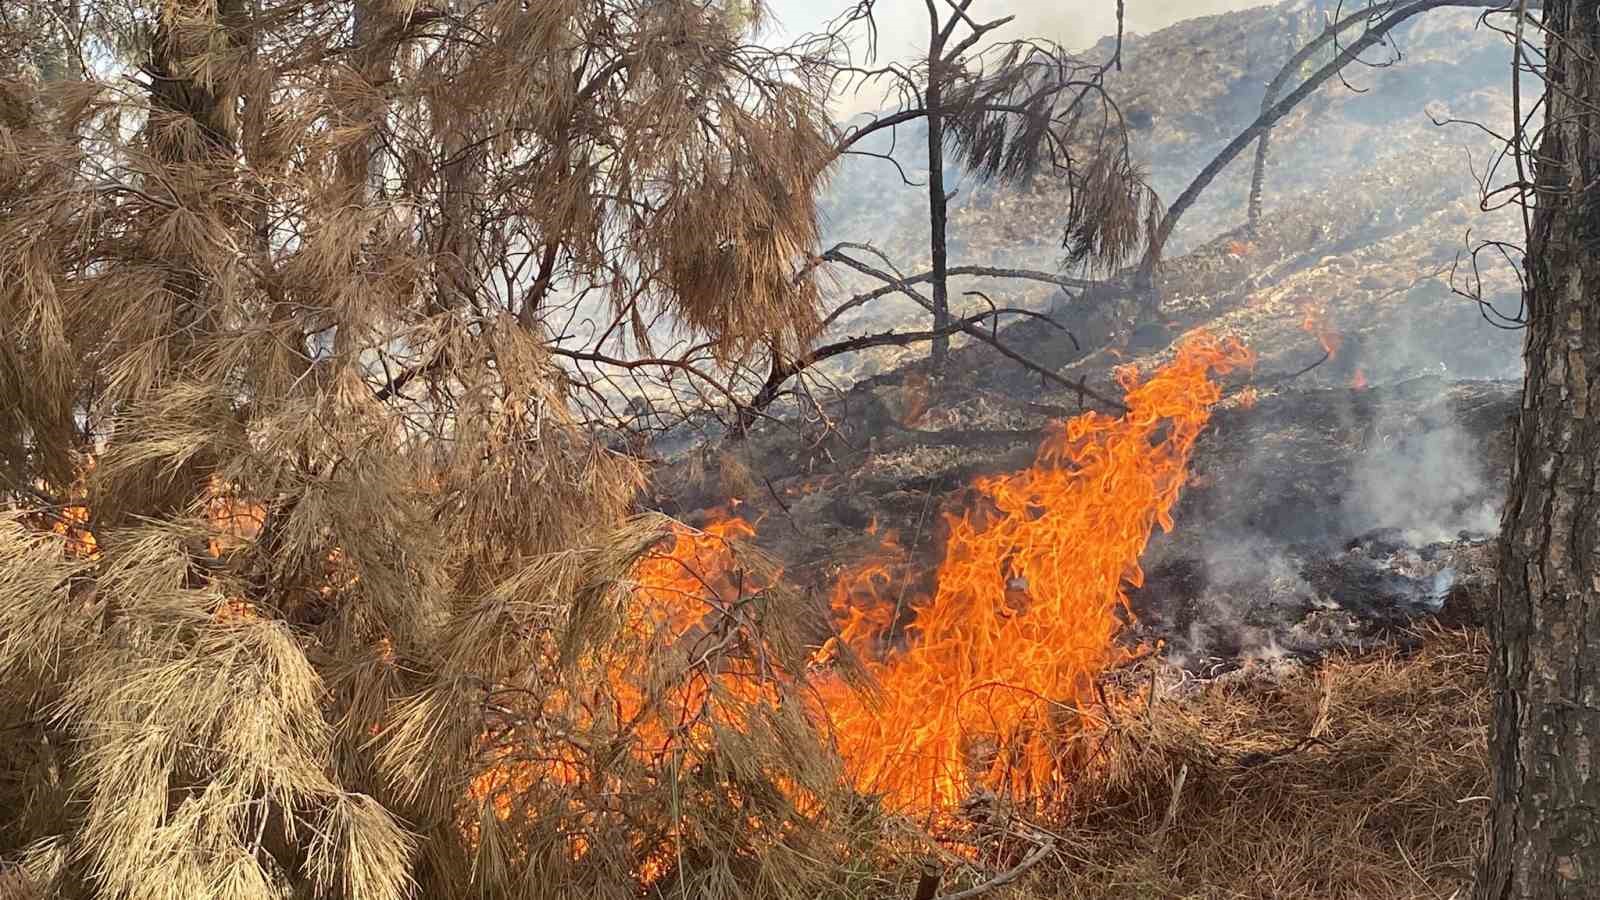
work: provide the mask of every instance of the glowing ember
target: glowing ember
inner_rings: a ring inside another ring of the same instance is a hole
[[[1351,389],[1358,391],[1365,390],[1368,386],[1368,380],[1362,369],[1358,368],[1352,377],[1351,382]]]
[[[70,504],[61,507],[52,515],[46,517],[50,531],[65,538],[64,551],[69,558],[86,559],[97,557],[100,552],[99,545],[95,535],[89,528],[89,508],[81,504]]]
[[[238,548],[258,534],[265,521],[266,511],[263,505],[245,500],[239,497],[234,489],[213,475],[208,484],[208,492],[204,504],[206,518],[216,533],[208,542],[208,549],[211,556],[218,559],[226,552]]]

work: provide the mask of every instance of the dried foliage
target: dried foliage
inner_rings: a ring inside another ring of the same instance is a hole
[[[643,885],[714,897],[754,884],[773,896],[816,896],[847,851],[830,788],[841,779],[799,711],[803,605],[770,590],[742,593],[667,630],[631,628],[651,605],[632,580],[639,564],[672,531],[662,519],[628,519],[641,474],[574,419],[572,350],[644,344],[651,319],[668,313],[723,357],[810,339],[816,290],[798,266],[816,236],[812,198],[835,144],[804,59],[750,48],[740,31],[760,10],[679,0],[567,0],[454,4],[215,0],[211,2],[8,6],[0,14],[0,47],[30,50],[0,62],[0,482],[12,511],[0,524],[0,866],[15,889],[62,897],[436,897],[635,896]],[[612,320],[575,337],[568,323],[599,310]],[[685,694],[711,698],[667,729]],[[729,690],[728,669],[756,687]]]
[[[994,46],[977,56],[971,69],[962,70],[945,90],[944,101],[953,114],[948,118],[949,138],[958,158],[974,173],[986,178],[1015,182],[1039,178],[1058,187],[1068,200],[1063,227],[1067,266],[1085,266],[1097,273],[1112,272],[1135,256],[1155,232],[1162,210],[1141,169],[1134,163],[1121,110],[1105,91],[1101,80],[1112,63],[1093,63],[1076,58],[1057,45],[1036,41],[1019,41]]]
[[[1314,667],[1248,668],[1200,686],[1158,689],[1154,701],[1118,710],[1104,745],[1094,748],[1096,774],[1076,786],[1079,814],[1066,834],[1073,875],[1039,890],[1051,896],[1090,898],[1182,897],[1187,898],[1434,898],[1467,887],[1481,835],[1482,807],[1487,788],[1488,646],[1481,632],[1424,627],[1414,654],[1388,649],[1371,656],[1327,660]]]

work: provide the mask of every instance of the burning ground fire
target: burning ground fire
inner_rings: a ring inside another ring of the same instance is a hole
[[[1019,798],[1046,795],[1072,778],[1067,737],[1092,725],[1097,679],[1131,652],[1116,641],[1128,618],[1126,587],[1143,583],[1139,560],[1154,527],[1172,528],[1171,510],[1186,479],[1191,452],[1223,393],[1211,376],[1252,364],[1254,355],[1239,343],[1196,332],[1181,343],[1172,361],[1145,377],[1131,365],[1117,370],[1129,412],[1119,417],[1089,412],[1065,422],[1042,444],[1031,467],[974,483],[978,502],[946,514],[948,536],[931,590],[913,587],[909,557],[889,531],[880,533],[881,553],[840,576],[831,592],[838,633],[811,658],[812,714],[835,745],[857,790],[880,796],[891,808],[940,815],[984,790]],[[638,643],[660,645],[707,629],[707,619],[734,610],[749,596],[771,587],[736,561],[732,543],[755,537],[755,528],[730,508],[701,530],[682,528],[637,567],[624,629]],[[611,714],[628,729],[638,759],[657,757],[718,705],[721,725],[740,727],[739,708],[773,700],[763,662],[734,654],[663,695],[652,694],[643,660],[613,659],[600,674],[617,706]],[[260,527],[262,511],[213,483],[205,512],[217,530],[209,550],[219,556]],[[580,777],[581,760],[557,759],[528,771],[526,762],[495,763],[473,784],[474,796],[498,794],[540,777],[566,781]],[[864,696],[831,670],[842,644],[872,675],[880,690]],[[93,553],[93,537],[76,517],[55,525]]]
[[[980,479],[974,487],[982,499],[974,508],[947,514],[949,535],[932,594],[909,596],[903,556],[891,535],[885,535],[882,558],[865,562],[835,583],[832,606],[840,621],[839,639],[867,664],[882,692],[871,700],[824,676],[816,712],[828,727],[857,787],[905,810],[950,810],[981,788],[1018,796],[1042,793],[1065,778],[1060,737],[1084,726],[1098,676],[1128,653],[1115,642],[1126,612],[1125,586],[1142,584],[1139,559],[1154,527],[1172,528],[1170,512],[1183,485],[1192,448],[1222,393],[1210,377],[1253,362],[1244,346],[1198,333],[1182,343],[1174,360],[1142,382],[1133,366],[1118,371],[1130,412],[1119,418],[1090,411],[1067,422],[1040,447],[1033,465],[1016,473]],[[694,590],[682,571],[697,565],[708,582],[732,563],[725,538],[755,533],[743,519],[723,518],[701,532],[679,531],[671,555],[682,567],[649,560],[638,576],[647,595],[670,600],[658,613],[683,625],[681,594]],[[824,645],[816,661],[824,668],[835,647]]]

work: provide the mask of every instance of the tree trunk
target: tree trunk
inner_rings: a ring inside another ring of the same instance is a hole
[[[938,38],[938,21],[934,19],[935,36],[930,46],[928,83],[926,89],[928,165],[928,180],[932,269],[933,330],[938,334],[931,343],[931,366],[934,373],[943,372],[949,350],[949,338],[946,332],[949,322],[947,274],[947,200],[943,177],[943,124],[941,115],[943,66],[939,58],[942,53],[942,43]]]
[[[232,52],[251,39],[245,0],[217,0],[209,7],[216,31],[206,36],[192,32],[179,21],[178,10],[167,11],[155,21],[145,66],[151,117],[145,125],[145,144],[151,162],[141,179],[161,192],[171,192],[175,204],[213,228],[228,220],[224,207],[233,185],[238,135],[235,110],[240,96],[237,78],[226,75],[210,80],[191,74],[196,59],[211,48],[206,42],[216,37]],[[163,273],[161,291],[134,301],[146,305],[150,316],[159,317],[157,350],[142,361],[153,376],[116,401],[131,405],[147,401],[192,377],[220,301],[216,283],[206,273],[217,271],[205,242],[165,241],[170,210],[151,206],[144,211],[147,225],[139,231],[139,252]],[[91,500],[97,537],[138,520],[173,519],[203,495],[214,461],[208,448],[178,458],[146,460],[141,472],[95,488]],[[119,444],[161,441],[141,423],[132,423],[115,434]],[[193,22],[199,18],[191,6],[187,11]],[[209,411],[222,418],[221,408]]]
[[[1600,0],[1559,0],[1545,3],[1548,63],[1543,134],[1535,174],[1537,197],[1526,260],[1529,327],[1525,342],[1526,382],[1509,495],[1502,522],[1499,607],[1491,621],[1496,650],[1492,676],[1497,698],[1490,741],[1495,785],[1489,838],[1475,891],[1478,900],[1600,897],[1600,670],[1600,445],[1600,410],[1591,408],[1587,373],[1600,371],[1600,194],[1594,186],[1600,171]]]

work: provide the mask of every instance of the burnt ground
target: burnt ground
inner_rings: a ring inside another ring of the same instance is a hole
[[[1483,73],[1494,50],[1468,17],[1440,14],[1410,32],[1405,65],[1362,73],[1373,89],[1363,94],[1330,84],[1275,130],[1265,217],[1254,232],[1240,228],[1249,154],[1229,168],[1183,221],[1179,251],[1156,274],[1163,310],[1156,320],[1140,319],[1136,298],[1114,279],[1073,296],[1011,281],[953,282],[953,303],[978,286],[998,304],[1046,310],[1054,321],[1016,320],[995,333],[1006,346],[1062,377],[1115,397],[1112,369],[1119,364],[1158,365],[1181,334],[1197,327],[1239,337],[1259,356],[1254,372],[1229,375],[1225,399],[1197,446],[1171,534],[1155,534],[1143,558],[1145,584],[1131,592],[1140,637],[1161,636],[1175,659],[1199,667],[1254,654],[1315,653],[1333,646],[1393,640],[1399,626],[1422,614],[1472,622],[1489,579],[1490,545],[1509,460],[1509,426],[1520,391],[1520,336],[1494,314],[1515,315],[1520,284],[1510,266],[1473,268],[1468,250],[1477,239],[1515,235],[1510,213],[1483,214],[1462,134],[1434,126],[1424,111],[1489,122],[1510,107],[1505,87]],[[692,523],[733,497],[796,584],[821,588],[839,571],[879,549],[872,523],[894,529],[927,572],[940,555],[943,511],[963,509],[973,477],[1025,467],[1048,425],[1085,409],[1085,399],[973,340],[959,339],[944,378],[930,381],[921,363],[927,347],[890,348],[832,359],[747,440],[730,444],[709,428],[662,439],[649,504]],[[1262,82],[1276,71],[1287,26],[1306,25],[1304,4],[1285,4],[1191,22],[1130,42],[1126,96],[1153,111],[1153,124],[1139,139],[1158,185],[1168,197],[1254,114]],[[1054,267],[1065,198],[1045,188],[1004,190],[966,184],[952,216],[953,262]],[[840,239],[871,239],[909,272],[924,267],[925,224],[888,200],[902,196],[849,169],[833,223]],[[826,340],[925,323],[917,307],[891,296],[852,311]],[[1318,308],[1324,336],[1336,335],[1336,352],[1324,361],[1319,339],[1304,328],[1307,306]],[[1260,396],[1252,407],[1237,402],[1248,385]],[[845,274],[845,291],[872,287]]]
[[[1130,299],[1108,286],[1094,296],[1062,299],[1053,315],[1077,337],[1076,346],[1058,327],[1029,322],[999,332],[1008,347],[1068,378],[1115,397],[1110,371],[1118,363],[1158,366],[1182,332],[1199,327],[1242,338],[1260,357],[1253,371],[1227,376],[1226,394],[1195,449],[1189,481],[1174,511],[1175,531],[1154,534],[1141,563],[1148,577],[1129,593],[1138,623],[1131,637],[1163,639],[1173,660],[1198,670],[1257,655],[1300,655],[1391,640],[1418,615],[1475,622],[1491,575],[1490,543],[1510,455],[1509,440],[1521,383],[1505,377],[1513,338],[1486,325],[1478,309],[1412,258],[1395,261],[1416,237],[1403,230],[1372,234],[1366,247],[1398,244],[1387,254],[1316,256],[1253,267],[1216,244],[1174,262],[1163,276],[1172,299],[1163,322],[1137,322]],[[836,573],[878,551],[874,525],[893,530],[930,574],[940,554],[944,512],[963,508],[974,477],[1025,467],[1049,424],[1095,404],[974,342],[959,347],[944,378],[932,381],[917,361],[862,379],[846,390],[813,393],[808,415],[792,406],[739,443],[708,436],[657,466],[651,504],[692,524],[737,497],[739,513],[758,523],[760,544],[784,562],[788,579],[824,591]],[[1316,337],[1304,330],[1301,297],[1317,295],[1339,343],[1335,356],[1303,372],[1325,355]],[[1300,223],[1272,223],[1285,233]]]
[[[1199,670],[1260,653],[1311,654],[1391,640],[1414,617],[1429,615],[1464,623],[1478,621],[1492,575],[1491,532],[1509,452],[1509,424],[1519,392],[1513,383],[1419,378],[1359,392],[1345,388],[1280,391],[1253,404],[1219,409],[1195,449],[1189,482],[1174,510],[1175,530],[1154,533],[1143,559],[1145,583],[1129,592],[1138,623],[1132,637],[1164,639],[1174,660]],[[676,512],[691,523],[730,496],[740,497],[739,513],[759,523],[760,543],[785,561],[790,579],[823,590],[839,570],[878,552],[871,525],[894,529],[929,573],[940,556],[943,511],[960,508],[974,476],[1016,469],[1032,460],[1036,429],[945,429],[936,433],[887,425],[857,446],[841,435],[813,445],[780,442],[761,453],[724,449],[695,488],[671,498]],[[720,490],[719,475],[743,480],[742,489]],[[893,403],[888,391],[873,410],[881,417]],[[1034,401],[1019,401],[1019,418]]]

